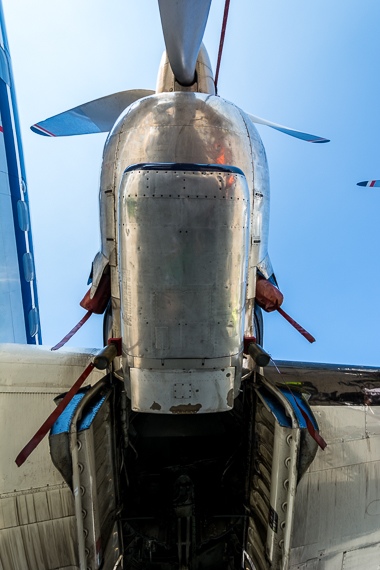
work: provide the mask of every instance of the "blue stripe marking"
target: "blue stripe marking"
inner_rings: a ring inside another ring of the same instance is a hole
[[[3,81],[9,85],[10,85],[10,68],[8,58],[6,53],[4,49],[0,48],[0,77]]]
[[[103,396],[99,401],[99,402],[90,407],[87,412],[82,418],[78,425],[78,431],[81,431],[89,428],[94,420],[97,414],[100,409],[106,398],[106,396]]]
[[[272,413],[275,417],[278,423],[283,427],[292,427],[292,423],[291,420],[285,413],[284,407],[281,404],[268,390],[261,386],[258,391],[264,401]]]
[[[70,428],[71,421],[78,406],[81,401],[85,395],[87,389],[83,390],[85,391],[80,391],[75,395],[62,413],[51,428],[50,435],[56,435],[62,433],[68,432]]]
[[[319,428],[309,408],[302,395],[296,391],[291,391],[289,388],[285,387],[278,387],[282,394],[289,402],[297,419],[300,428],[307,428],[306,421],[303,416],[300,409],[300,407],[307,416],[315,429],[318,430]],[[291,418],[286,415],[284,408],[280,402],[264,387],[260,387],[258,391],[260,395],[281,426],[291,428],[292,424]]]
[[[16,133],[15,132],[18,151],[20,168],[21,172],[21,177],[26,186],[26,191],[24,194],[24,199],[28,206],[30,212],[27,186],[27,182],[24,159],[20,127],[16,97],[14,88],[11,64],[9,59],[9,68],[11,83],[11,98],[14,122]],[[36,275],[34,278],[31,284],[33,290],[34,302],[37,314],[37,320],[38,330],[37,334],[33,337],[30,336],[28,330],[28,336],[30,344],[36,344],[36,338],[39,344],[42,344],[42,339],[40,319]],[[32,233],[31,228],[28,233],[29,251],[34,262],[34,251]],[[20,272],[21,270],[22,264],[20,264]],[[25,318],[29,318],[29,314]]]
[[[296,391],[292,391],[288,388],[285,387],[280,389],[284,397],[290,402],[299,422],[300,427],[307,427],[306,421],[302,415],[299,408],[301,408],[307,416],[315,429],[318,430],[319,428],[313,416],[309,407],[300,393]],[[302,425],[300,424],[302,419]]]
[[[24,317],[24,323],[27,341],[28,344],[36,344],[36,338],[41,344],[41,336],[39,316],[37,316],[38,324],[38,333],[34,336],[30,336],[29,323],[29,314],[33,306],[32,302],[31,283],[34,293],[35,306],[38,312],[38,299],[35,279],[31,282],[26,281],[23,274],[23,256],[27,252],[26,241],[26,233],[19,228],[17,209],[17,203],[21,197],[19,177],[20,175],[25,182],[26,178],[22,150],[21,151],[19,124],[13,91],[11,89],[11,98],[10,100],[6,84],[0,79],[0,107],[3,124],[4,140],[8,170],[10,191],[12,204],[14,227],[17,250],[20,281],[22,294]],[[29,250],[33,258],[33,248],[31,232],[28,231]],[[18,155],[21,173],[18,169],[17,154],[15,144],[17,144],[18,150]],[[24,200],[29,208],[27,192],[24,195]],[[16,131],[13,130],[12,115],[12,111]]]
[[[26,178],[20,128],[9,47],[2,4],[0,0],[0,25],[3,38],[3,45],[1,54],[3,79],[9,86],[9,93],[4,82],[0,80],[0,108],[3,119],[4,137],[8,167],[10,189],[11,193],[16,242],[18,257],[21,287],[23,301],[24,319],[27,342],[31,344],[42,343],[36,279],[31,282],[26,282],[23,276],[22,265],[22,260],[26,247],[25,235],[18,228],[17,214],[14,201],[18,201],[20,193],[19,184],[19,174],[26,185]],[[29,335],[29,314],[32,307],[32,300],[31,287],[34,295],[34,303],[37,313],[38,333],[34,336]],[[34,260],[33,244],[31,231],[28,232],[29,252]],[[17,145],[20,173],[17,170],[16,149]],[[26,191],[23,197],[29,208],[28,196]],[[10,119],[13,113],[13,123]]]
[[[50,436],[69,432],[72,419],[79,405],[89,388],[87,387],[77,393],[56,421],[50,431]],[[77,430],[80,431],[87,429],[91,426],[97,414],[105,400],[106,396],[102,396],[98,401],[91,405],[78,423]]]

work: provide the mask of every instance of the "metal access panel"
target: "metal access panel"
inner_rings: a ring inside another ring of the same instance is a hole
[[[111,412],[114,393],[112,388],[107,380],[103,380],[92,386],[78,392],[55,423],[50,434],[50,451],[53,462],[71,487],[74,497],[77,536],[75,542],[77,546],[80,570],[94,570],[112,568],[120,554],[118,524],[116,519],[118,482],[116,478],[113,417]]]
[[[212,390],[213,406],[201,398],[200,388],[196,386],[190,399],[184,403],[199,407],[199,411],[221,411],[231,408],[233,401],[229,395],[232,386],[237,396],[241,365],[231,361],[241,361],[243,339],[249,239],[250,200],[247,182],[243,172],[233,166],[184,164],[152,164],[129,167],[125,172],[121,183],[119,202],[119,266],[121,287],[123,362],[127,379],[130,371],[131,384],[127,388],[133,402],[138,401],[137,410],[152,413],[152,393],[167,391],[159,403],[162,412],[168,413],[179,404],[173,383],[168,388],[168,368],[177,375],[176,383],[181,381],[182,372],[192,371],[195,384],[202,378],[217,388]],[[148,374],[141,374],[140,370],[153,370],[150,383]],[[139,384],[138,397],[134,393],[136,380]],[[230,367],[228,378],[221,372]]]
[[[103,387],[101,382],[88,391],[76,408],[70,428],[70,443],[72,458],[73,488],[77,523],[80,569],[93,570],[112,568],[120,554],[116,517],[117,503],[113,423],[111,412],[113,397],[113,389]]]
[[[132,410],[137,411],[148,411],[152,413],[171,413],[175,414],[190,413],[201,413],[214,412],[217,405],[219,411],[227,411],[233,407],[234,391],[234,380],[235,370],[232,366],[221,370],[143,370],[135,368],[131,369]]]
[[[263,570],[270,568],[282,568],[283,560],[287,558],[289,546],[286,534],[291,533],[293,514],[293,503],[297,481],[297,460],[300,436],[300,430],[289,425],[281,425],[268,406],[268,400],[273,395],[266,393],[259,393],[257,404],[255,422],[255,448],[254,463],[251,479],[250,503],[251,515],[249,519],[248,530],[247,552],[251,560],[255,561],[253,568],[257,567]]]
[[[250,480],[249,511],[244,559],[244,570],[288,570],[292,541],[297,485],[307,467],[314,458],[317,448],[316,442],[310,435],[307,428],[308,422],[318,431],[318,426],[310,409],[301,394],[284,387],[273,386],[262,377],[256,388],[256,402],[254,422],[254,446],[251,465]]]

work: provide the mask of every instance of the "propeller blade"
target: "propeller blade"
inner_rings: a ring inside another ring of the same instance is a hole
[[[139,89],[125,91],[106,96],[84,104],[56,115],[31,126],[31,130],[36,133],[45,136],[67,136],[105,132],[109,132],[112,128],[120,114],[132,103],[144,97],[154,94],[155,91]]]
[[[206,25],[211,4],[211,0],[158,0],[162,26],[166,48],[170,64],[177,81],[181,84],[186,85],[191,85],[194,81],[196,64]]]
[[[249,118],[255,123],[265,125],[284,133],[307,142],[316,143],[322,143],[331,142],[327,139],[310,134],[299,131],[280,125],[252,115],[248,114]]]
[[[380,187],[380,180],[371,180],[369,181],[364,181],[357,183],[358,186],[367,187]]]

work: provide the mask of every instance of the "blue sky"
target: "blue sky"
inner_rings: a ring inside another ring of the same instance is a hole
[[[380,177],[379,142],[380,124],[378,63],[380,7],[378,0],[308,2],[304,0],[232,0],[219,81],[219,94],[254,115],[332,139],[328,145],[311,145],[259,126],[269,161],[272,194],[269,251],[285,301],[282,307],[314,335],[318,341],[311,346],[277,314],[265,315],[265,346],[275,359],[371,365],[380,365],[378,324],[380,320],[378,251],[380,240],[380,189],[357,188],[356,181]],[[125,89],[154,88],[159,62],[164,46],[156,0],[110,0],[106,3],[99,0],[3,0],[16,86],[27,173],[44,344],[53,345],[85,314],[78,304],[87,289],[87,279],[93,257],[99,249],[98,209],[98,181],[105,134],[55,139],[35,136],[28,128],[31,124],[84,102]],[[224,1],[213,0],[204,42],[215,68]],[[71,342],[72,346],[101,346],[102,317],[93,316]]]

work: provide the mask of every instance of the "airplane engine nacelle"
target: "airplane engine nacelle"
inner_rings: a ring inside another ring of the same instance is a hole
[[[119,204],[119,264],[124,369],[129,371],[132,406],[135,411],[170,413],[216,412],[230,409],[240,382],[249,234],[249,192],[245,176],[239,169],[230,166],[185,164],[156,164],[133,165],[126,169],[121,182]]]
[[[149,96],[131,105],[119,119],[108,137],[103,157],[100,198],[102,253],[111,266],[112,335],[124,337],[123,375],[135,410],[163,413],[219,411],[231,408],[239,390],[243,331],[249,324],[255,289],[256,266],[266,271],[269,204],[269,182],[265,152],[259,136],[249,117],[233,104],[213,95],[185,92],[172,92]],[[188,232],[186,241],[180,242],[179,230]],[[162,170],[161,165],[170,163],[182,166]],[[174,280],[174,271],[183,270],[181,280]],[[164,392],[171,395],[166,402],[157,400]],[[235,206],[220,210],[228,200]],[[156,382],[159,370],[163,371],[162,382]],[[151,164],[147,170],[130,167]],[[150,203],[149,216],[141,206]],[[193,277],[203,263],[203,273]],[[225,360],[213,365],[213,358]],[[221,194],[225,195],[220,199],[208,197]],[[234,290],[231,300],[225,293]],[[232,230],[237,217],[239,227]],[[129,245],[134,231],[134,246]],[[236,242],[232,249],[231,234]],[[203,171],[206,164],[214,167]],[[201,322],[195,332],[197,318]],[[249,310],[243,311],[244,301]],[[223,320],[216,318],[223,312]]]

